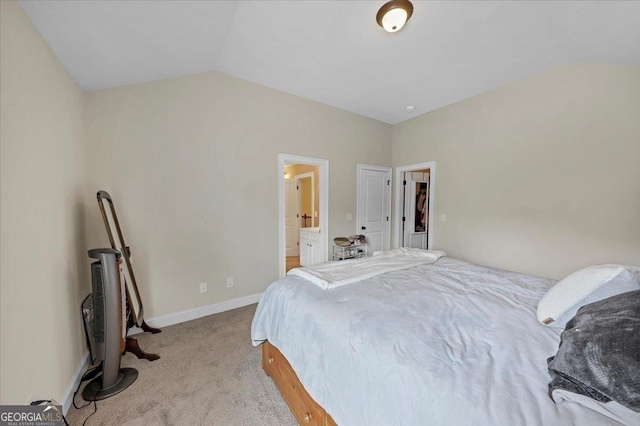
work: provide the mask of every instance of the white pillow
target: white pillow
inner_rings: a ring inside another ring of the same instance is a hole
[[[540,322],[549,326],[564,329],[568,321],[573,318],[579,309],[583,306],[619,294],[640,289],[640,268],[620,265],[614,265],[608,264],[588,267],[573,273],[564,278],[547,291],[538,304],[537,309],[537,317]]]

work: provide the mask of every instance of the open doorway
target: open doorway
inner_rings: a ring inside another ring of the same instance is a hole
[[[279,154],[278,158],[279,166],[279,220],[280,224],[279,243],[279,270],[281,278],[292,268],[327,261],[328,211],[328,160],[284,154]]]
[[[305,238],[306,233],[300,229],[311,232],[316,230],[320,212],[316,208],[319,204],[319,193],[316,189],[320,174],[320,166],[307,164],[285,164],[284,180],[285,190],[285,218],[286,264],[285,273],[291,269],[309,264],[309,260],[300,259],[305,257],[308,243]],[[302,235],[304,244],[300,247],[300,239]]]
[[[319,194],[316,188],[320,173],[319,166],[302,164],[293,164],[285,166],[285,178],[293,176],[291,180],[295,183],[297,192],[297,201],[296,206],[298,210],[300,219],[299,223],[301,228],[315,227],[319,222],[319,213],[316,206],[319,206]]]
[[[424,163],[404,166],[396,168],[395,209],[396,214],[394,216],[396,247],[406,247],[424,249],[432,249],[433,233],[433,216],[435,192],[435,162]]]

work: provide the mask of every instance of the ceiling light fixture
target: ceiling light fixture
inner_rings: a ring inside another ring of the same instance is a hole
[[[413,4],[408,0],[392,0],[383,5],[379,10],[376,17],[377,23],[387,31],[391,33],[396,32],[403,28],[403,27],[413,14]]]

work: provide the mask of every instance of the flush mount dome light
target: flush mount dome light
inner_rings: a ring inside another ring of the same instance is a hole
[[[383,5],[379,10],[376,17],[377,23],[388,32],[397,32],[403,27],[410,18],[413,12],[413,4],[408,0],[392,0]]]

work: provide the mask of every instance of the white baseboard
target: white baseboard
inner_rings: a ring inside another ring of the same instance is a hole
[[[88,350],[83,356],[76,371],[75,372],[72,380],[65,392],[63,394],[61,403],[64,415],[66,415],[72,403],[74,393],[78,386],[83,375],[89,366],[90,364],[90,355]]]
[[[211,315],[258,303],[263,293],[259,293],[230,300],[170,314],[165,315],[153,318],[145,319],[145,322],[150,326],[156,328],[160,328],[181,323]],[[142,332],[142,328],[134,327],[129,330],[129,335],[134,335]]]

